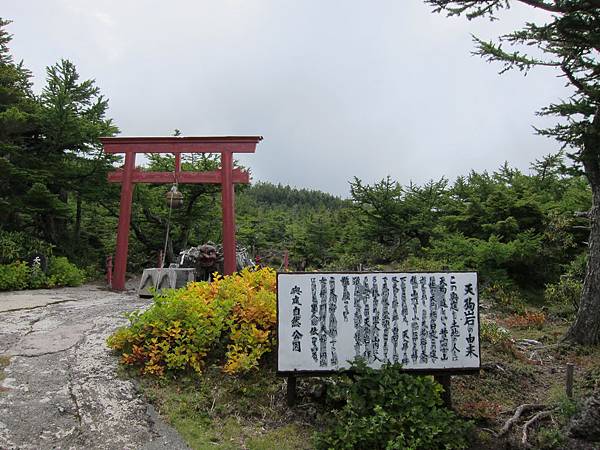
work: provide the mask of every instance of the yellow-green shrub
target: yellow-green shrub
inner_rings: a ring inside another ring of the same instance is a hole
[[[247,268],[231,276],[217,276],[213,282],[195,282],[182,289],[168,291],[156,297],[154,303],[147,311],[131,313],[129,326],[118,330],[108,339],[108,345],[122,355],[121,361],[125,364],[139,367],[142,373],[161,375],[166,371],[191,370],[201,372],[209,353],[225,358],[224,370],[229,373],[237,373],[256,368],[261,357],[273,348],[274,342],[273,335],[276,321],[275,272],[268,268],[253,270]]]
[[[27,288],[29,276],[29,269],[26,263],[22,262],[16,262],[6,265],[0,265],[0,290],[18,290]]]
[[[44,273],[39,263],[28,266],[24,261],[17,261],[10,264],[0,264],[0,291],[7,290],[36,289],[49,287],[74,286],[80,286],[85,280],[85,273],[73,264],[69,262],[66,257],[51,257],[49,261],[48,274]]]

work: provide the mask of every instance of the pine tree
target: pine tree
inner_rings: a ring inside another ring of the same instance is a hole
[[[581,167],[589,182],[593,196],[593,203],[590,212],[591,226],[588,265],[578,315],[567,334],[567,339],[585,345],[600,344],[600,60],[600,0],[424,0],[438,12],[445,13],[449,16],[465,15],[470,19],[485,17],[495,20],[498,12],[517,2],[549,13],[547,22],[540,24],[529,22],[523,28],[499,37],[498,42],[486,42],[475,37],[476,53],[490,62],[499,62],[502,66],[502,72],[513,69],[526,73],[536,67],[552,67],[564,78],[572,94],[566,99],[549,105],[541,109],[539,115],[559,117],[559,123],[552,128],[537,130],[541,134],[555,139],[571,150],[570,156],[576,167]]]

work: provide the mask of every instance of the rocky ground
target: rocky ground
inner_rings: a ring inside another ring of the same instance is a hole
[[[119,326],[126,323],[125,313],[144,306],[150,302],[137,297],[133,291],[126,293],[111,292],[99,286],[88,285],[76,288],[0,293],[0,449],[183,449],[188,448],[175,431],[158,417],[151,406],[140,397],[133,382],[117,377],[117,358],[110,354],[105,344],[107,336]]]

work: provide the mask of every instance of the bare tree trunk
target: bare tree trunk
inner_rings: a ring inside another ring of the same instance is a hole
[[[593,191],[593,204],[590,211],[591,227],[589,242],[589,250],[587,268],[577,317],[575,321],[567,332],[566,339],[584,345],[594,345],[600,343],[600,187],[596,187]]]
[[[80,239],[81,228],[82,210],[82,201],[81,194],[77,191],[76,202],[76,217],[74,229],[74,243],[78,243]]]
[[[181,250],[185,250],[188,246],[189,239],[193,223],[192,220],[192,213],[194,205],[200,196],[204,191],[198,191],[191,194],[187,204],[183,226],[181,232],[181,237],[180,244]]]
[[[588,263],[577,318],[565,335],[565,339],[584,345],[596,345],[600,343],[600,108],[598,108],[593,121],[586,133],[581,158],[588,180],[592,189],[592,207],[589,214],[591,225],[589,244]]]

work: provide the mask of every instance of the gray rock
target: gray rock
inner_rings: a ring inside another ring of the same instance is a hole
[[[0,356],[10,357],[10,362],[4,372],[5,377],[0,386],[0,449],[48,449],[52,448],[73,449],[187,449],[186,445],[176,432],[160,418],[138,393],[133,382],[116,376],[118,360],[106,346],[106,338],[118,327],[126,324],[125,313],[148,306],[151,301],[138,298],[133,292],[118,294],[92,285],[78,288],[30,291],[26,293],[0,293]]]
[[[600,390],[596,390],[594,394],[585,401],[580,414],[577,415],[571,422],[569,430],[570,435],[574,437],[591,441],[600,441]]]

